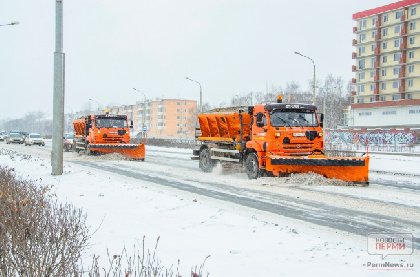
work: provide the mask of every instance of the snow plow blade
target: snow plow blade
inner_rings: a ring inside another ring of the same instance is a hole
[[[145,145],[143,144],[125,144],[115,143],[113,144],[91,144],[89,145],[90,151],[92,151],[102,153],[119,153],[125,156],[133,159],[137,159],[144,160],[145,158]]]
[[[367,185],[369,184],[368,178],[369,164],[369,156],[363,157],[329,157],[322,155],[311,155],[307,157],[288,157],[273,155],[267,156],[266,169],[273,172],[274,176],[278,176],[287,175],[291,173],[307,173],[311,172],[319,174],[331,179],[339,179],[344,181]]]

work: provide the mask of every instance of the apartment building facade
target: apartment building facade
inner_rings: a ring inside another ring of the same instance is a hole
[[[355,63],[352,67],[355,76],[352,80],[354,87],[352,93],[353,103],[345,113],[348,127],[416,128],[420,126],[420,0],[405,0],[353,14],[353,19],[356,23],[353,32],[355,36],[352,43],[356,50],[352,54]]]
[[[197,101],[193,100],[177,99],[158,99],[160,100],[139,101],[135,104],[109,108],[111,113],[120,114],[126,114],[130,122],[133,121],[133,134],[138,137],[158,138],[179,139],[191,139],[195,138],[195,129],[197,117]]]

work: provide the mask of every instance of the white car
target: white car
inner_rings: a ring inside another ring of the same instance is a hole
[[[45,142],[43,138],[40,134],[36,133],[30,133],[25,139],[25,146],[30,146],[34,144],[45,146]]]
[[[7,135],[5,131],[1,131],[0,134],[0,139],[1,141],[5,141],[7,137]]]

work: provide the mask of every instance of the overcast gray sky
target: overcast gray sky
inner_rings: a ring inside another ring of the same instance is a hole
[[[330,73],[348,80],[354,76],[350,69],[354,62],[351,57],[354,22],[351,17],[353,13],[395,2],[388,0],[319,0],[282,1],[278,0],[71,0],[63,0],[64,10],[64,50],[66,57],[65,112],[76,112],[88,103],[97,105],[92,99],[104,106],[111,104],[132,104],[143,99],[143,95],[134,91],[134,87],[144,92],[148,98],[185,98],[199,101],[199,85],[185,79],[186,75],[202,84],[203,102],[209,102],[214,105],[223,101],[229,102],[233,95],[266,90],[267,86],[285,86],[288,81],[297,81],[305,90],[313,74],[313,66],[309,60],[294,54],[297,50],[315,61],[317,78],[323,79]],[[1,98],[0,119],[22,117],[28,112],[40,110],[51,113],[53,89],[53,54],[55,50],[55,0],[0,0],[0,25],[19,20],[20,25],[0,27],[0,86]]]

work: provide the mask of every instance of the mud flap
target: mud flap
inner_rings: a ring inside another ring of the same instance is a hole
[[[338,179],[349,182],[359,183],[365,185],[369,184],[368,178],[369,164],[369,156],[363,157],[329,157],[322,155],[314,155],[306,157],[289,157],[270,155],[267,158],[266,170],[274,173],[274,176],[287,175],[291,173],[307,173],[311,172],[319,174],[327,178],[334,179]]]

